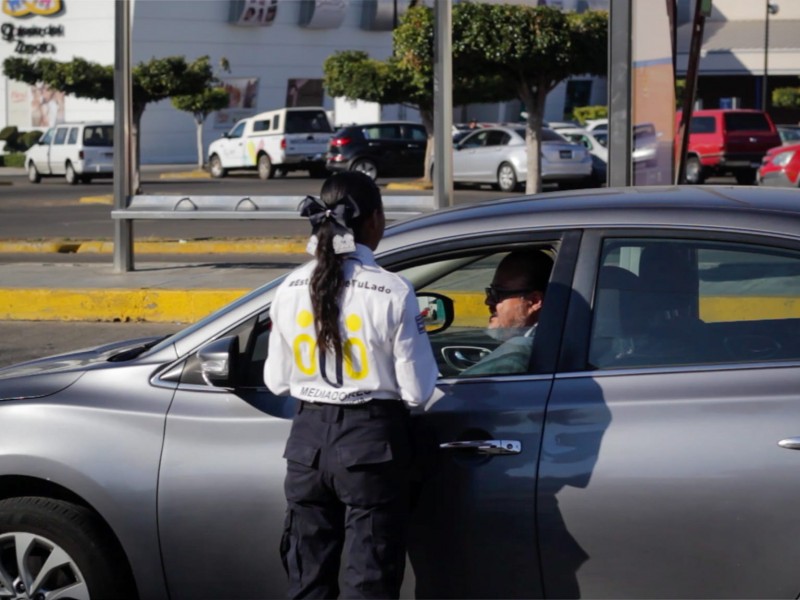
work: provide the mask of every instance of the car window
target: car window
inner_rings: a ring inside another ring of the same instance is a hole
[[[68,138],[67,143],[71,145],[73,145],[77,142],[78,136],[78,129],[79,128],[75,127],[70,129]]]
[[[395,125],[375,125],[362,128],[362,132],[365,139],[369,139],[376,140],[380,139],[387,140],[397,140],[402,139],[399,126]]]
[[[608,143],[608,134],[605,132],[598,132],[596,131],[592,134],[597,142],[604,147],[607,147]]]
[[[781,137],[784,142],[800,141],[800,129],[791,127],[783,127],[778,129]]]
[[[540,141],[548,141],[565,142],[566,140],[565,138],[556,132],[550,129],[543,128],[540,133]]]
[[[427,141],[427,133],[423,127],[411,127],[406,129],[407,133],[407,138],[409,135],[412,140],[419,141]]]
[[[68,128],[57,128],[54,141],[54,145],[64,145],[68,132]]]
[[[240,122],[229,132],[228,137],[231,138],[238,138],[242,137],[245,128],[246,122]]]
[[[725,122],[725,129],[728,131],[771,131],[771,127],[764,114],[756,112],[752,113],[726,113],[723,115]]]
[[[298,133],[333,133],[333,132],[325,112],[320,110],[309,110],[307,111],[292,111],[286,113],[286,118],[285,131],[287,134]]]
[[[460,143],[460,147],[465,148],[475,148],[485,146],[487,141],[488,133],[487,131],[481,131],[473,134],[467,137]]]
[[[509,134],[503,131],[492,131],[488,133],[486,145],[489,146],[498,146],[507,144],[511,138]]]
[[[531,353],[535,337],[528,328],[524,331],[488,330],[490,311],[486,303],[486,289],[492,282],[496,268],[507,252],[494,252],[426,263],[399,272],[413,283],[418,295],[440,294],[454,301],[454,319],[452,325],[443,331],[429,335],[441,377],[468,377],[510,375],[528,372]]]
[[[56,129],[48,129],[45,133],[40,139],[38,143],[43,144],[50,144],[51,141],[53,137],[55,130]]]
[[[280,115],[274,115],[272,121],[272,130],[276,130],[280,128]]]
[[[716,129],[716,121],[714,117],[710,116],[704,116],[702,117],[692,117],[690,124],[690,133],[705,134],[710,133],[714,133]]]
[[[86,146],[113,146],[113,125],[98,125],[96,126],[88,126],[84,128],[83,139],[83,144]]]
[[[253,122],[253,128],[254,132],[270,131],[270,120],[258,120]]]
[[[590,365],[601,369],[631,366],[666,366],[752,362],[800,359],[800,252],[739,243],[675,240],[607,240],[604,245],[594,300],[594,314],[589,354]]]

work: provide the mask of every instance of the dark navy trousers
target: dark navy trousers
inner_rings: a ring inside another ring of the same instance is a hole
[[[400,400],[374,400],[365,404],[352,406],[301,403],[294,421],[284,456],[287,460],[285,491],[288,505],[281,553],[289,578],[288,597],[294,598],[363,598],[397,598],[402,583],[405,561],[411,455],[409,411]]]

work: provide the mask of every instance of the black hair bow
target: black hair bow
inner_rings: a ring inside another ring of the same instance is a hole
[[[315,255],[318,241],[316,234],[319,227],[327,221],[332,222],[334,229],[334,235],[332,241],[333,249],[336,254],[345,254],[355,251],[354,233],[351,225],[352,221],[360,215],[360,210],[357,204],[349,194],[332,206],[328,206],[318,198],[309,195],[302,201],[298,207],[301,216],[308,218],[312,226],[312,235],[307,248],[309,254]]]

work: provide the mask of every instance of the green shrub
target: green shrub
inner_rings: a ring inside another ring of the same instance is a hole
[[[607,106],[601,105],[596,106],[592,106],[576,107],[573,111],[573,118],[584,126],[587,120],[603,118],[607,118],[608,114]]]
[[[12,153],[0,156],[0,165],[8,167],[24,167],[24,153],[16,153]]]
[[[19,146],[19,150],[23,152],[25,151],[38,142],[38,140],[42,137],[43,133],[39,131],[33,130],[20,134],[17,141]]]
[[[5,150],[8,152],[24,152],[39,140],[42,135],[42,132],[35,130],[20,133],[16,126],[9,126],[0,130],[0,141],[5,141]]]
[[[795,109],[800,108],[800,88],[794,87],[785,87],[774,89],[772,93],[772,102],[776,107],[795,108]]]
[[[9,139],[18,135],[18,130],[16,126],[8,126],[0,130],[0,141],[8,141]]]

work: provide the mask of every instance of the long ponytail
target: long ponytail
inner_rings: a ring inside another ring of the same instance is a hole
[[[342,337],[340,325],[340,302],[345,283],[343,265],[346,254],[337,253],[334,244],[334,239],[341,228],[332,218],[321,219],[314,232],[317,237],[317,245],[315,253],[317,264],[312,274],[310,284],[311,300],[318,346],[341,356],[342,350]],[[349,171],[336,174],[328,178],[323,184],[320,199],[328,209],[327,215],[343,202],[354,203],[355,210],[347,211],[344,225],[352,234],[356,242],[361,241],[361,229],[365,221],[377,210],[383,209],[380,191],[374,181],[362,173]]]

